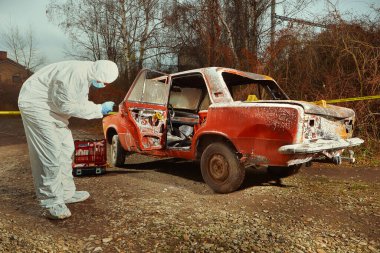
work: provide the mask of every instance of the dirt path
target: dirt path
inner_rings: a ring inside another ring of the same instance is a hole
[[[91,197],[87,202],[68,205],[74,216],[64,221],[50,221],[40,216],[40,210],[37,204],[32,183],[28,154],[20,120],[10,118],[0,123],[0,252],[180,252],[359,252],[380,252],[380,236],[380,168],[314,166],[303,170],[298,174],[284,180],[285,187],[276,186],[264,170],[249,170],[242,189],[227,195],[214,194],[204,183],[197,163],[180,161],[175,159],[157,160],[134,155],[128,158],[123,168],[109,169],[107,175],[76,178],[77,189],[91,192]],[[85,135],[100,136],[100,130],[96,127],[84,129],[74,124],[74,136],[79,138]]]

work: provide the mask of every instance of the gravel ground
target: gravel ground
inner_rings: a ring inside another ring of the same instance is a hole
[[[247,176],[241,190],[227,195],[214,194],[203,182],[198,164],[174,159],[160,160],[134,155],[128,158],[123,168],[108,169],[106,175],[75,178],[78,190],[88,190],[92,196],[86,202],[68,205],[74,216],[64,221],[50,221],[41,216],[34,192],[27,149],[20,121],[15,119],[0,125],[0,252],[301,252],[380,252],[380,214],[379,210],[380,168],[368,167],[336,167],[321,165],[303,169],[296,175],[283,180],[284,186],[277,186],[264,169],[247,171]],[[85,133],[74,126],[74,136],[80,138]],[[90,129],[94,136],[99,136],[99,130]]]

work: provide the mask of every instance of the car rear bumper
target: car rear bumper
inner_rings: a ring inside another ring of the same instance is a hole
[[[285,154],[309,154],[320,153],[324,151],[337,150],[346,148],[360,145],[364,142],[362,139],[358,138],[350,138],[350,139],[343,140],[345,139],[333,140],[318,140],[314,142],[308,143],[294,144],[281,146],[278,150],[280,153]]]

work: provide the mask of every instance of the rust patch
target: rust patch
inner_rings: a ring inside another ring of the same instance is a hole
[[[268,158],[264,156],[260,155],[256,155],[252,152],[251,154],[243,154],[243,155],[240,159],[240,163],[244,165],[244,167],[254,166],[263,165],[267,165],[269,162]]]

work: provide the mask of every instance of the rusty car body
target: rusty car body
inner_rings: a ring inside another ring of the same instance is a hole
[[[124,164],[127,154],[138,153],[152,156],[181,158],[191,160],[199,160],[203,179],[215,192],[226,193],[234,191],[240,187],[245,176],[245,169],[251,166],[258,167],[263,166],[268,167],[268,171],[279,176],[287,176],[297,172],[301,165],[314,161],[337,163],[341,163],[343,149],[362,144],[362,139],[352,137],[356,113],[352,109],[329,105],[322,106],[307,102],[291,100],[271,77],[232,69],[217,67],[210,67],[171,74],[166,74],[145,69],[140,72],[119,107],[119,111],[114,115],[103,118],[104,135],[111,146],[111,162],[115,167]],[[352,152],[349,161],[354,162]]]

